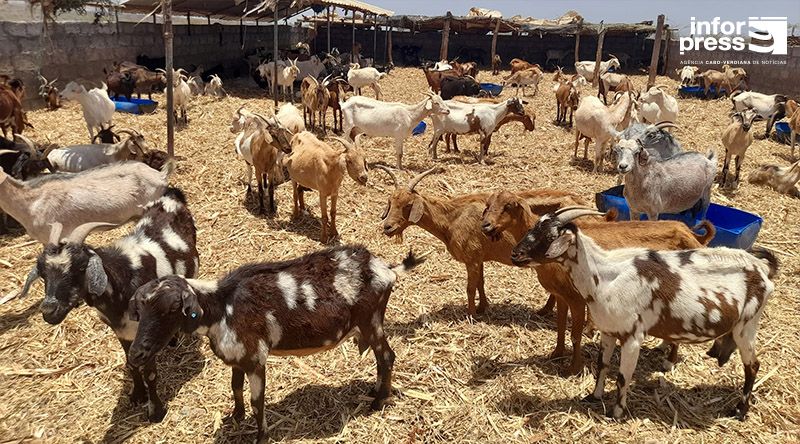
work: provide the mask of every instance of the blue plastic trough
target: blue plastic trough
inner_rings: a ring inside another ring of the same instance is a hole
[[[111,100],[114,102],[116,111],[134,114],[148,114],[154,112],[158,104],[159,103],[148,99],[141,99],[131,98],[130,102],[125,97],[121,97]]]
[[[716,229],[716,234],[708,245],[713,247],[720,246],[745,249],[750,248],[755,241],[763,221],[759,216],[741,210],[712,203],[708,209],[705,218],[711,222]],[[611,208],[616,208],[619,213],[618,220],[630,220],[630,212],[626,201],[623,196],[624,184],[596,194],[596,206],[602,211],[607,211]],[[702,221],[703,217],[695,217],[690,210],[675,214],[659,214],[659,220],[680,220],[692,228]]]
[[[503,90],[503,86],[501,85],[496,84],[492,83],[480,83],[480,88],[485,91],[489,93],[493,96],[499,96]]]
[[[412,135],[420,135],[424,133],[426,129],[427,125],[424,121],[421,121],[412,131]]]
[[[778,142],[786,144],[791,144],[791,131],[788,122],[777,122],[775,125],[775,137]],[[800,139],[800,136],[794,135],[796,140]]]
[[[704,92],[704,88],[699,86],[683,86],[679,88],[679,96],[684,97],[691,96],[703,98],[705,97]],[[718,96],[716,90],[713,85],[709,90],[709,96],[714,97]],[[723,94],[728,92],[724,88],[720,90]]]

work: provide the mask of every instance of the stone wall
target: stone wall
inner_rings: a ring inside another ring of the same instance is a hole
[[[58,23],[51,27],[48,39],[41,39],[41,23],[0,22],[0,72],[22,78],[26,85],[28,105],[35,105],[38,86],[35,73],[39,70],[49,79],[59,78],[57,85],[61,87],[70,80],[78,79],[96,84],[103,79],[103,68],[110,67],[113,61],[135,61],[137,56],[164,57],[162,25],[125,23],[119,23],[119,34],[115,24],[99,25],[78,22],[68,23]],[[271,26],[243,26],[214,24],[209,26],[204,24],[188,26],[182,25],[174,26],[174,63],[176,67],[203,64],[207,69],[221,63],[224,67],[226,75],[232,77],[247,74],[247,66],[243,59],[244,55],[258,47],[272,48],[273,31]],[[306,31],[296,27],[279,26],[279,47],[284,48],[304,39]]]
[[[800,71],[800,46],[789,47],[787,56],[776,56],[768,54],[762,54],[749,51],[709,51],[703,50],[687,52],[681,56],[677,40],[672,40],[670,44],[670,55],[668,63],[668,73],[672,78],[679,79],[675,70],[685,65],[698,65],[701,70],[712,69],[720,70],[723,63],[728,63],[733,67],[742,67],[747,71],[749,78],[749,84],[752,90],[769,94],[779,93],[794,96],[800,95],[800,84],[797,80],[797,76]],[[773,64],[773,62],[785,62],[785,64]]]

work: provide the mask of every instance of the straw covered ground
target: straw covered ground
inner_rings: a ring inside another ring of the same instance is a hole
[[[382,235],[379,220],[392,187],[385,173],[374,169],[365,188],[346,178],[341,194],[338,220],[342,243],[361,243],[390,262],[398,262],[411,247],[419,252],[434,251],[424,265],[401,278],[390,300],[387,317],[389,340],[396,353],[394,405],[370,414],[365,394],[376,376],[373,355],[360,356],[354,344],[308,358],[270,357],[267,372],[267,415],[270,437],[276,441],[395,442],[621,442],[797,442],[800,437],[800,327],[798,200],[744,182],[736,193],[714,192],[713,201],[760,214],[765,220],[758,243],[777,250],[783,266],[760,330],[758,351],[761,364],[754,405],[745,423],[724,416],[739,399],[744,370],[737,356],[724,369],[705,356],[706,344],[681,348],[682,361],[669,373],[659,371],[660,353],[650,340],[641,353],[629,402],[631,418],[621,423],[606,419],[601,409],[578,402],[593,386],[598,340],[586,340],[583,353],[588,363],[582,375],[566,378],[558,374],[565,361],[547,359],[555,343],[555,317],[535,314],[547,297],[530,271],[488,263],[486,283],[491,305],[487,315],[471,320],[466,317],[465,266],[451,259],[441,242],[417,227],[408,228],[402,245]],[[256,435],[252,417],[238,424],[227,417],[232,407],[229,369],[212,354],[204,338],[186,340],[159,356],[160,392],[170,410],[162,424],[147,424],[144,408],[131,406],[126,395],[131,386],[122,351],[112,333],[89,307],[76,308],[59,327],[46,324],[37,310],[44,290],[40,282],[26,300],[12,300],[0,306],[0,442],[79,442],[250,442]],[[277,194],[279,210],[275,219],[256,214],[254,200],[245,197],[242,162],[235,158],[229,120],[241,104],[262,112],[272,105],[248,78],[225,85],[232,96],[221,100],[196,98],[189,110],[190,125],[176,132],[176,152],[182,160],[172,182],[186,191],[197,223],[202,278],[215,278],[246,262],[286,259],[320,249],[317,196],[307,193],[313,216],[291,222],[291,186],[282,184]],[[529,99],[538,116],[535,132],[525,134],[519,124],[503,127],[490,148],[493,164],[485,167],[474,162],[477,139],[466,136],[460,141],[466,156],[439,155],[446,172],[425,179],[416,189],[424,194],[451,195],[480,191],[550,187],[574,191],[593,203],[595,193],[615,185],[614,174],[592,175],[590,162],[571,163],[573,133],[553,124],[555,106],[549,73],[538,96]],[[731,104],[728,100],[681,99],[677,136],[687,149],[723,153],[719,140]],[[84,143],[88,137],[78,104],[73,103],[55,112],[31,111],[32,139],[63,144]],[[0,239],[0,295],[18,289],[41,249],[19,230]],[[420,69],[396,69],[382,83],[387,100],[420,101],[427,87]],[[115,124],[140,129],[154,147],[165,148],[165,110],[153,114],[139,117],[116,113]],[[788,146],[759,138],[748,152],[743,178],[760,163],[788,164]],[[405,179],[433,165],[426,148],[431,132],[405,141]],[[392,141],[364,138],[369,161],[394,165]],[[107,244],[130,230],[130,226],[89,237],[91,245]],[[606,401],[615,395],[614,378],[608,378]],[[500,80],[481,72],[481,81]],[[658,79],[675,91],[675,81]],[[641,88],[647,79],[636,75],[635,81]],[[759,122],[755,130],[761,137],[765,125]]]

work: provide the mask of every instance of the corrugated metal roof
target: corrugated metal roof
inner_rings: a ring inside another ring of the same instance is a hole
[[[282,19],[291,17],[305,10],[315,6],[322,7],[331,6],[390,17],[395,12],[355,0],[173,0],[172,5],[173,13],[180,14],[190,13],[196,15],[233,19],[254,19],[273,18],[273,11],[277,9],[277,18]],[[160,5],[161,0],[126,0],[122,7],[129,12],[150,12]]]

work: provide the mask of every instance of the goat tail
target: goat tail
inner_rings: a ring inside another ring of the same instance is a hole
[[[419,255],[414,254],[413,250],[410,250],[408,254],[402,262],[401,264],[395,265],[390,267],[398,276],[403,274],[409,271],[419,265],[423,263],[426,259],[430,252],[417,256]]]
[[[717,163],[717,157],[716,152],[712,147],[707,153],[706,155],[707,159],[715,164]]]
[[[771,250],[762,247],[754,246],[746,251],[755,257],[764,261],[765,261],[768,267],[768,277],[771,278],[777,276],[779,267],[779,260]]]
[[[697,241],[706,247],[714,237],[716,233],[716,229],[712,223],[708,220],[702,220],[699,224],[692,228],[694,234]],[[703,234],[697,234],[699,230],[703,230]]]
[[[161,169],[161,172],[165,174],[165,178],[169,178],[170,175],[176,170],[177,166],[177,162],[175,158],[169,158],[164,164]]]

